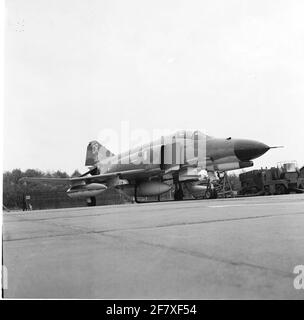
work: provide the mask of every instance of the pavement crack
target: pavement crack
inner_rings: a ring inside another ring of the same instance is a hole
[[[227,264],[238,267],[245,267],[257,269],[263,271],[275,273],[283,277],[291,278],[295,277],[293,273],[277,269],[271,268],[266,267],[261,265],[239,261],[235,261],[221,257],[213,255],[209,255],[201,252],[179,248],[168,246],[158,243],[153,243],[141,240],[126,238],[122,236],[117,235],[103,234],[104,236],[122,240],[124,241],[131,241],[148,246],[168,250],[198,258],[205,259],[222,263]]]
[[[304,212],[297,212],[293,213],[284,214],[276,215],[272,214],[270,215],[266,215],[247,217],[241,217],[221,219],[217,219],[201,221],[185,222],[174,223],[158,225],[154,226],[134,227],[128,228],[117,228],[101,230],[91,230],[87,228],[80,226],[75,226],[65,225],[58,223],[41,220],[35,220],[35,222],[42,222],[48,225],[52,225],[66,229],[71,229],[74,231],[80,231],[76,233],[74,232],[67,234],[46,235],[27,237],[7,239],[3,239],[3,241],[16,241],[34,239],[49,238],[63,236],[70,236],[90,234],[104,234],[112,232],[126,231],[143,230],[155,229],[162,228],[166,228],[182,226],[206,224],[211,223],[215,223],[226,222],[247,220],[254,219],[271,218],[275,217],[295,215],[303,215]]]

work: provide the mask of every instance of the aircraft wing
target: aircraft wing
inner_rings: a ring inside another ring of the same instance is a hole
[[[60,178],[42,177],[23,177],[19,179],[19,182],[46,182],[63,183],[67,183],[71,181],[71,178]]]
[[[93,182],[91,181],[98,182],[104,182],[112,178],[117,177],[118,177],[122,179],[130,179],[134,178],[141,173],[145,173],[145,169],[132,169],[134,170],[118,171],[119,172],[104,173],[97,175],[87,175],[80,177],[71,178],[70,180],[71,184],[83,181],[88,181]]]
[[[67,178],[63,178],[41,177],[24,177],[19,180],[21,182],[42,182],[57,183],[76,184],[87,181],[92,182],[92,181],[97,182],[104,182],[110,179],[110,178],[119,177],[123,179],[129,179],[136,176],[137,175],[141,173],[144,173],[146,171],[143,169],[135,169],[131,170],[123,171],[118,172],[104,173],[97,175],[87,175],[79,177]]]

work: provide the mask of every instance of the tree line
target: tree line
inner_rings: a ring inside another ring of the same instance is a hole
[[[19,208],[22,204],[23,199],[25,195],[38,194],[54,194],[59,192],[63,192],[67,190],[67,185],[64,183],[49,183],[45,182],[41,183],[31,182],[23,182],[19,180],[23,177],[46,177],[61,178],[76,177],[81,175],[78,170],[75,170],[73,174],[70,176],[65,172],[58,170],[54,172],[44,172],[39,170],[33,169],[29,169],[25,171],[19,169],[15,169],[11,171],[7,171],[3,173],[3,205],[7,208],[12,209]]]

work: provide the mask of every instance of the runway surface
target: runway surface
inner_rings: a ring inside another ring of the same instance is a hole
[[[178,298],[193,299],[216,298],[245,299],[249,298],[274,299],[288,298],[297,299],[304,299],[304,290],[295,290],[293,283],[296,276],[293,272],[295,265],[304,265],[304,194],[282,196],[141,204],[35,211],[28,213],[4,213],[4,262],[8,272],[8,289],[4,290],[4,297],[33,298]]]

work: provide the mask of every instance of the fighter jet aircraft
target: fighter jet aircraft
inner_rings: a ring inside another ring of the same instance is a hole
[[[133,197],[138,201],[138,197],[158,196],[169,191],[174,185],[174,200],[182,200],[184,196],[183,187],[186,186],[190,193],[196,193],[200,190],[197,184],[200,178],[199,171],[204,169],[208,172],[223,172],[253,166],[252,160],[262,155],[271,148],[265,144],[257,141],[251,140],[227,138],[215,138],[198,131],[186,131],[182,130],[160,138],[156,141],[133,148],[125,152],[115,155],[97,141],[92,141],[88,144],[85,164],[89,170],[79,177],[69,178],[22,178],[26,181],[64,182],[70,185],[67,191],[68,196],[72,198],[85,198],[89,206],[96,206],[96,196],[100,194],[109,188],[114,188]]]

